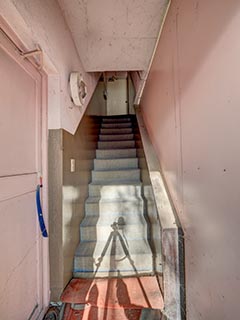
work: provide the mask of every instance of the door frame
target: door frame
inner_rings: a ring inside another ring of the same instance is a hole
[[[40,121],[39,129],[37,133],[38,145],[39,147],[37,163],[37,167],[41,167],[41,175],[43,180],[42,197],[42,208],[46,226],[48,231],[48,169],[47,165],[48,129],[48,120],[47,116],[48,104],[48,75],[43,69],[37,70],[33,56],[28,59],[25,59],[19,54],[18,49],[24,52],[30,51],[24,45],[12,29],[0,15],[0,33],[2,33],[0,47],[16,62],[35,80],[36,85],[38,88],[37,92],[38,92],[36,104],[39,106],[38,111],[36,116],[39,117]],[[38,298],[42,306],[33,312],[29,320],[42,319],[48,307],[50,300],[49,262],[49,242],[48,238],[42,238],[38,225],[37,227],[38,233],[36,236],[38,240],[38,253],[39,261],[37,269],[39,282],[38,285]]]

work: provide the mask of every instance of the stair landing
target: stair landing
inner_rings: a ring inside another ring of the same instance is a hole
[[[130,319],[134,320],[147,319],[160,319],[160,317],[143,318],[142,315],[146,314],[146,310],[163,310],[163,298],[161,294],[158,282],[156,276],[147,276],[145,277],[139,277],[96,279],[73,279],[62,294],[61,301],[66,304],[63,320],[98,320],[124,320]]]

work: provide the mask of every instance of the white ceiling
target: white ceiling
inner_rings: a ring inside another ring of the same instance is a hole
[[[83,64],[86,71],[116,71],[147,70],[155,45],[166,8],[169,0],[58,0],[70,29]]]

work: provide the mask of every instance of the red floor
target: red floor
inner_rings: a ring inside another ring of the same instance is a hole
[[[130,320],[138,320],[143,308],[163,309],[163,300],[156,277],[125,278],[97,279],[73,279],[69,284],[63,293],[61,298],[62,302],[67,303],[63,320]],[[75,310],[71,308],[71,303],[78,304],[84,304],[85,306],[84,310]]]

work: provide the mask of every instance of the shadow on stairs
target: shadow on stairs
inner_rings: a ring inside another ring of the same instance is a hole
[[[163,298],[160,291],[157,277],[153,276],[141,276],[143,277],[111,278],[79,279],[72,279],[60,298],[64,304],[63,320],[156,320],[162,319],[161,311],[163,308]]]
[[[102,119],[91,182],[89,186],[89,196],[85,204],[85,216],[80,226],[80,242],[75,254],[74,261],[73,278],[63,293],[61,299],[64,304],[64,310],[61,320],[149,320],[162,319],[163,299],[158,274],[162,264],[157,258],[160,254],[160,226],[158,221],[152,218],[155,212],[148,196],[148,218],[146,217],[145,200],[147,196],[141,174],[141,143],[134,116],[102,117]],[[149,236],[149,229],[158,230],[152,237]],[[155,246],[150,245],[155,239]]]

